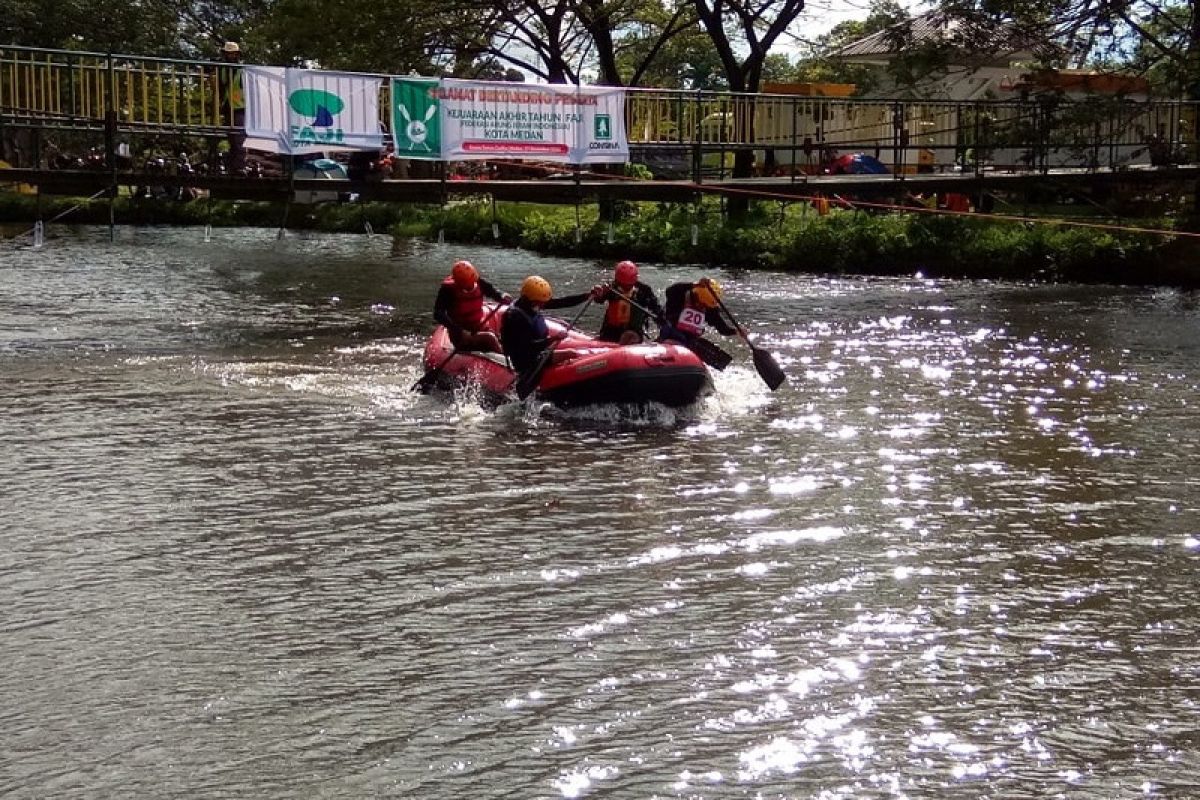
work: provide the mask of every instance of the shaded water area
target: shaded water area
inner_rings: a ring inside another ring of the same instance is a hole
[[[845,280],[762,273],[720,274],[730,305],[791,376],[776,394],[761,385],[742,343],[711,398],[692,410],[558,412],[412,394],[434,293],[453,258],[468,256],[503,289],[536,270],[565,293],[605,278],[604,265],[510,251],[404,243],[394,255],[386,236],[286,236],[260,230],[118,230],[60,231],[40,250],[0,243],[0,795],[7,797],[785,798],[1114,798],[1200,796],[1200,521],[1197,296],[1170,290],[889,280]],[[697,270],[645,267],[642,278],[659,289]]]

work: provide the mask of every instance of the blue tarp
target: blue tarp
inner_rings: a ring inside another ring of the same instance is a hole
[[[835,160],[832,172],[836,174],[889,174],[888,168],[877,159],[872,156],[861,153],[842,155]]]

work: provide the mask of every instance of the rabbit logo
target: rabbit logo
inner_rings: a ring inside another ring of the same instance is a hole
[[[437,104],[430,104],[421,119],[413,119],[405,104],[399,104],[397,108],[400,115],[405,122],[405,136],[409,141],[411,150],[416,150],[418,147],[426,151],[432,151],[426,140],[429,133],[428,124],[437,111]]]
[[[412,158],[437,160],[441,158],[443,145],[439,84],[438,79],[408,78],[396,78],[392,83],[391,123],[397,153],[403,153]]]

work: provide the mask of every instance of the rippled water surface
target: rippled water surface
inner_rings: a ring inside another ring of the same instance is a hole
[[[467,255],[502,289],[537,270],[565,293],[604,278],[603,264],[479,248],[402,244],[394,255],[387,237],[290,235],[279,242],[272,231],[121,230],[114,245],[103,230],[59,231],[40,251],[0,243],[0,794],[6,797],[787,798],[1100,798],[1200,796],[1200,506],[1197,296],[1169,291],[722,273],[730,305],[791,376],[776,394],[759,381],[743,344],[709,401],[688,411],[558,413],[411,394],[436,285],[454,258]],[[660,289],[698,271],[643,267],[643,278]]]

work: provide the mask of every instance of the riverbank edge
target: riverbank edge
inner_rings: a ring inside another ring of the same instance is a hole
[[[380,203],[328,203],[313,205],[197,199],[188,203],[123,197],[113,203],[112,218],[121,225],[211,225],[215,227],[280,227],[347,233],[388,232],[395,238],[415,238],[526,249],[540,254],[747,269],[767,269],[815,274],[905,276],[1164,286],[1200,289],[1200,247],[1192,237],[1122,232],[1116,229],[980,219],[967,216],[914,213],[873,213],[837,208],[822,216],[807,204],[758,204],[739,225],[728,223],[715,203],[685,206],[654,203],[620,203],[601,214],[600,208],[492,202],[485,197],[444,206]],[[108,224],[110,217],[109,201],[57,197],[41,199],[40,218],[49,222],[61,216],[61,224]],[[0,192],[0,222],[33,223],[39,216],[37,197]]]

